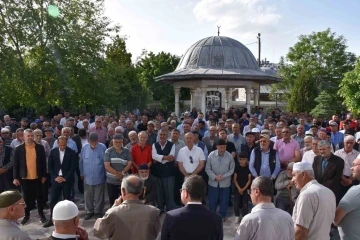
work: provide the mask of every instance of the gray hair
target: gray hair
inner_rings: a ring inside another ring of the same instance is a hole
[[[131,135],[136,135],[137,137],[137,132],[135,131],[131,131],[127,134],[130,136]]]
[[[287,169],[291,169],[292,171],[294,163],[295,162],[290,162],[289,164],[288,162]]]
[[[292,171],[298,173],[303,173],[303,172],[307,174],[309,178],[314,179],[315,179],[315,177],[313,169],[309,170],[304,170]]]
[[[355,137],[351,135],[347,135],[344,139],[344,142],[349,140],[355,142]]]
[[[63,127],[61,132],[63,133],[65,130],[73,131],[72,130],[70,127]]]
[[[322,140],[318,142],[318,147],[327,146],[325,147],[330,148],[332,146],[330,142],[326,140]]]
[[[307,136],[303,139],[305,140],[310,139],[312,142],[313,138],[312,136]]]
[[[121,126],[117,126],[115,129],[115,131],[121,130],[119,131],[123,132],[123,128]]]
[[[125,193],[128,194],[133,194],[138,195],[142,192],[144,184],[143,180],[142,180],[136,175],[131,175],[124,177],[121,184],[121,188],[124,189]]]
[[[139,137],[144,134],[144,136],[145,134],[148,139],[148,133],[145,131],[141,131],[138,133],[138,137]]]

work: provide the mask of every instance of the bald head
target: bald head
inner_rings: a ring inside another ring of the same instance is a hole
[[[140,195],[143,189],[143,182],[138,176],[134,175],[129,175],[122,180],[121,189],[122,193],[124,191],[125,194],[128,195]]]

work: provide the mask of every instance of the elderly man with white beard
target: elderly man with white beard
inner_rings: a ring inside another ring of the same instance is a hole
[[[312,141],[313,137],[311,136],[306,136],[303,141],[304,147],[300,149],[300,153],[301,157],[302,158],[306,152],[312,150]]]
[[[156,202],[157,190],[158,179],[155,177],[149,174],[149,167],[147,164],[143,164],[139,166],[138,174],[140,178],[140,179],[144,181],[144,187],[142,192],[140,196],[139,197],[139,201],[140,199],[142,203],[149,205],[156,206]]]

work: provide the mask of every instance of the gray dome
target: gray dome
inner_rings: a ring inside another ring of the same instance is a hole
[[[192,45],[186,52],[181,59],[175,71],[173,72],[156,77],[156,81],[160,81],[168,83],[183,81],[193,81],[210,80],[219,81],[223,80],[238,81],[247,81],[256,82],[260,84],[271,84],[282,80],[277,77],[261,71],[255,58],[249,49],[239,42],[231,38],[220,36],[212,36],[201,40]]]
[[[260,70],[257,62],[255,58],[251,52],[248,48],[238,41],[227,37],[221,36],[213,36],[200,40],[191,46],[186,52],[181,59],[177,67],[176,71],[182,69],[195,69],[199,68],[216,69],[249,69]]]

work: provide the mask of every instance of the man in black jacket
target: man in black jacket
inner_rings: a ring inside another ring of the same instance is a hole
[[[221,216],[209,210],[201,204],[206,192],[206,184],[200,175],[192,175],[186,178],[181,190],[181,199],[185,207],[167,212],[163,224],[161,234],[161,240],[183,240],[181,239],[192,240],[204,239],[211,240],[223,240],[223,225]]]
[[[35,208],[35,199],[37,202],[37,207],[41,222],[44,223],[46,220],[45,216],[43,212],[44,207],[44,203],[42,191],[42,185],[46,180],[47,169],[46,168],[46,159],[45,150],[43,146],[34,142],[33,137],[34,135],[32,129],[25,129],[24,132],[24,143],[16,147],[14,151],[13,170],[13,184],[17,186],[22,185],[23,197],[26,204],[25,212],[25,216],[21,223],[23,226],[27,223],[30,218],[30,211]]]
[[[12,170],[13,164],[12,160],[13,156],[13,150],[11,147],[7,146],[4,145],[4,142],[0,136],[0,193],[15,188],[12,182],[13,182],[13,175]]]
[[[60,197],[63,192],[64,199],[69,200],[71,193],[71,188],[74,182],[74,173],[76,169],[77,163],[77,157],[75,152],[67,146],[67,138],[61,135],[58,139],[58,147],[51,150],[48,161],[48,167],[51,178],[52,188],[51,186],[51,191],[50,208],[52,212]],[[52,219],[50,217],[49,221],[43,225],[45,227],[49,227],[53,225]]]
[[[144,182],[144,187],[142,192],[139,197],[140,198],[138,199],[142,201],[142,203],[149,205],[156,206],[157,188],[158,181],[157,178],[149,174],[149,167],[147,164],[143,164],[139,166],[139,176]]]

